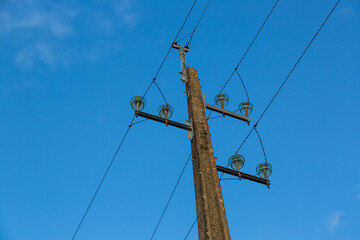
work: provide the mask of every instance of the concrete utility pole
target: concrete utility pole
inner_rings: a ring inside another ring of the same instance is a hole
[[[167,119],[172,115],[172,107],[167,104],[161,106],[159,116],[140,111],[145,107],[145,100],[140,96],[133,97],[131,101],[131,106],[135,111],[135,115],[149,119],[182,129],[186,130],[191,141],[192,156],[196,203],[199,240],[230,240],[230,234],[226,216],[219,178],[218,171],[237,177],[259,183],[269,186],[270,182],[266,177],[272,172],[267,163],[259,164],[257,173],[266,179],[239,171],[245,160],[241,155],[236,154],[229,159],[232,169],[216,165],[214,154],[210,137],[209,128],[206,115],[206,109],[249,123],[251,118],[224,109],[223,103],[221,103],[221,108],[205,103],[200,87],[199,80],[196,69],[188,67],[186,65],[185,53],[189,51],[188,46],[181,46],[173,43],[173,48],[178,49],[180,53],[182,81],[186,84],[186,89],[188,105],[189,120],[184,124]]]
[[[205,103],[201,92],[199,80],[196,69],[187,67],[187,81],[186,85],[188,105],[189,118],[192,124],[193,130],[193,136],[191,143],[193,162],[193,168],[198,225],[199,240],[213,240],[217,239],[224,240],[230,240],[230,234],[226,216],[220,183],[219,179],[207,121],[205,109]]]

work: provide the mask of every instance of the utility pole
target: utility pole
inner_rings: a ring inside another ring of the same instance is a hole
[[[219,178],[210,136],[206,113],[206,104],[201,89],[196,69],[186,66],[185,52],[189,51],[188,47],[180,46],[174,43],[172,47],[178,49],[180,53],[182,81],[186,84],[186,88],[188,107],[189,121],[192,129],[190,138],[191,142],[192,158],[194,179],[196,204],[198,224],[198,232],[200,240],[213,240],[217,239],[226,240],[230,240],[230,234],[226,216]]]
[[[193,137],[191,141],[192,156],[195,191],[196,204],[198,223],[198,232],[200,240],[213,240],[217,239],[226,240],[230,240],[230,234],[227,220],[225,210],[220,183],[208,126],[205,109],[205,103],[201,92],[199,80],[196,69],[187,67],[187,77],[186,90],[187,94],[189,118],[192,124],[193,130]]]
[[[182,81],[186,84],[186,90],[188,105],[189,120],[184,124],[175,121],[169,120],[172,114],[172,108],[169,104],[165,104],[160,107],[158,116],[141,111],[145,106],[145,99],[140,96],[133,97],[130,104],[135,111],[135,116],[149,119],[171,126],[186,130],[191,143],[193,169],[198,227],[199,240],[231,240],[218,173],[217,171],[237,177],[241,180],[244,179],[266,185],[270,187],[270,182],[268,179],[272,171],[271,164],[263,163],[258,166],[257,172],[260,177],[241,172],[240,169],[244,164],[245,160],[242,155],[235,154],[229,160],[229,164],[233,169],[216,165],[206,114],[206,109],[240,120],[249,123],[250,119],[247,114],[244,116],[224,109],[225,101],[227,105],[228,98],[226,94],[218,94],[220,103],[221,108],[205,103],[205,99],[202,93],[196,69],[186,66],[185,53],[189,51],[188,46],[180,46],[173,42],[172,47],[178,49],[180,53]],[[245,107],[250,107],[248,102]]]

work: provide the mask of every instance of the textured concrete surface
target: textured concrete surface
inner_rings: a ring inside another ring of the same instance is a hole
[[[209,132],[203,100],[198,77],[196,69],[188,67],[188,80],[187,87],[186,85],[189,110],[189,117],[193,122],[194,137],[191,142],[193,161],[193,168],[198,225],[199,240],[213,240],[217,239],[226,240],[231,240],[224,206],[224,204],[220,184],[216,167],[215,159]]]

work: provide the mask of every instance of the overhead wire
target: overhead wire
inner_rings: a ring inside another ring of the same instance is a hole
[[[134,115],[128,126],[128,127],[118,147],[103,176],[95,192],[92,197],[90,202],[77,227],[72,237],[72,240],[74,240],[77,235],[79,230],[83,223],[96,197],[104,181],[110,170],[119,151],[125,140],[128,135],[130,128],[134,125],[144,121],[140,121],[136,123],[134,123],[135,117],[135,115]],[[170,47],[156,72],[156,73],[153,79],[147,88],[143,96],[144,97],[146,96],[151,87],[155,84],[166,103],[167,105],[167,101],[163,93],[158,85],[155,81],[163,66],[172,48],[173,47]],[[175,37],[174,42],[176,41],[183,28],[189,17],[198,0],[195,0],[187,15]]]
[[[154,84],[158,89],[166,104],[167,106],[168,104],[168,103],[163,93],[163,92],[157,83],[154,81]]]
[[[239,178],[223,178],[221,179],[220,180],[220,181],[231,180],[238,180],[239,182]]]
[[[190,154],[180,174],[174,187],[166,204],[164,209],[163,210],[161,215],[154,230],[150,239],[152,240],[154,237],[161,222],[168,207],[173,197],[179,183],[188,164],[190,159],[191,159],[191,154]]]
[[[188,34],[176,41],[173,42],[177,43],[185,39],[190,36],[189,40],[186,44],[189,48],[191,47],[191,43],[194,35],[203,18],[207,11],[209,7],[212,2],[212,0],[209,0],[209,1],[201,15],[196,24],[192,32]]]
[[[154,76],[149,86],[145,92],[143,96],[144,97],[145,97],[153,84],[155,84],[155,82],[160,72],[172,49],[172,43],[176,42],[176,41],[182,30],[190,15],[196,4],[198,0],[195,0],[190,9],[180,28],[177,33],[174,39],[166,53],[164,58],[163,59]],[[168,103],[167,102],[164,95],[161,93],[162,96],[166,103]],[[159,85],[158,88],[160,91]]]
[[[265,163],[267,163],[267,159],[265,151],[262,140],[259,133],[258,132],[256,126],[254,126],[254,129],[257,135],[261,145],[263,152],[265,160]]]
[[[338,0],[329,13],[315,34],[301,55],[281,85],[278,90],[273,97],[261,115],[256,122],[256,123],[250,131],[239,147],[235,153],[236,155],[254,130],[256,131],[256,128],[258,124],[277,96],[286,82],[289,78],[307,51],[322,29],[340,2],[342,0]],[[195,220],[191,226],[184,239],[185,240],[186,240],[192,230],[194,226],[197,221],[197,219],[195,219]],[[220,179],[221,179],[224,174],[223,173]]]
[[[164,208],[158,221],[150,239],[152,240],[154,237],[162,220],[169,205],[172,199],[180,181],[191,157],[191,154],[190,154],[180,174],[176,183]],[[178,40],[177,39],[180,33],[180,31],[178,33],[175,38],[174,43],[178,43],[186,38],[191,35],[191,42],[193,37],[193,36],[210,5],[212,1],[213,0],[210,0],[195,26],[193,31],[191,33],[186,35]],[[185,22],[188,18],[197,1],[195,1],[190,10],[190,11],[185,20]],[[167,53],[166,58],[172,48],[171,46],[169,50]],[[155,77],[152,82],[156,84],[155,82],[156,76]],[[180,29],[181,30],[183,28],[184,24],[183,24]],[[161,91],[159,87],[158,87],[160,92],[161,94]],[[146,95],[148,89],[145,94]],[[187,45],[189,44],[188,42]]]
[[[338,0],[329,13],[325,19],[322,23],[313,37],[292,68],[284,80],[275,94],[272,98],[269,103],[264,110],[256,122],[254,126],[251,131],[250,130],[248,137],[251,133],[257,126],[271,105],[274,101],[277,96],[282,89],[285,84],[288,80],[293,72],[300,62],[308,50],[311,45],[318,35],[336,8],[340,2],[342,0]],[[236,152],[237,154],[238,152],[244,143],[244,141],[240,146]]]
[[[262,30],[265,25],[275,9],[278,4],[279,0],[276,1],[276,2],[267,16],[265,20],[252,40],[250,44],[246,50],[238,63],[234,69],[232,73],[228,79],[225,83],[223,87],[221,88],[220,93],[223,91],[229,82],[233,75],[240,65],[251,48],[253,44]]]
[[[197,217],[194,222],[192,224],[185,237],[184,240],[186,240],[189,235],[191,232],[193,228],[197,222]]]
[[[166,211],[172,199],[180,181],[187,166],[189,161],[191,158],[191,154],[190,154],[181,172],[175,185],[165,206],[159,219],[151,237],[152,240],[154,237]],[[222,115],[214,117],[208,118],[206,119],[209,120],[217,118],[222,117],[223,117]]]
[[[198,21],[194,28],[194,29],[191,35],[189,40],[186,45],[190,46],[189,47],[189,48],[191,47],[193,38],[196,31],[199,25],[203,18],[209,7],[212,2],[212,0],[209,0],[209,1],[206,7]]]
[[[151,239],[153,239],[162,220],[169,205],[172,199],[180,181],[182,178],[184,172],[187,166],[189,161],[191,158],[191,154],[190,154],[179,176],[175,185],[174,186],[169,198],[164,208],[160,217],[152,234]],[[209,120],[217,118],[222,117],[223,117],[222,115],[206,119]],[[133,124],[134,125],[137,123]]]
[[[237,69],[236,67],[236,70],[235,70],[243,86],[244,90],[246,94],[248,104],[250,102],[248,93],[246,87],[242,78],[240,74]]]
[[[219,92],[219,94],[222,93],[225,88],[236,72],[237,73],[242,83],[246,93],[248,101],[249,103],[249,98],[244,82],[242,78],[238,72],[238,69],[240,65],[241,64],[256,40],[263,29],[265,25],[268,21],[270,17],[273,13],[275,9],[279,2],[279,0],[277,0],[270,11],[262,24],[255,35],[244,53],[232,72]],[[208,115],[208,117],[210,117],[212,112],[211,110]]]
[[[137,122],[133,123],[129,125],[130,127],[135,125],[146,121],[150,119],[144,119],[142,120],[141,120]]]
[[[186,240],[192,230],[194,226],[197,221],[197,218],[196,218],[188,231],[184,239],[185,240]],[[251,134],[251,133],[254,129],[253,127],[251,130],[243,141],[241,145],[240,144],[240,149],[242,146],[246,141]],[[225,173],[222,173],[219,179],[221,182],[223,179],[223,177]],[[228,168],[229,164],[229,162],[227,165]]]
[[[120,143],[107,168],[104,175],[103,176],[87,208],[81,219],[80,223],[78,225],[76,230],[73,235],[72,240],[74,240],[79,230],[93,203],[104,181],[118,153],[128,134],[133,122],[134,122],[135,116],[136,115],[134,115]]]
[[[268,14],[266,18],[259,29],[250,43],[248,47],[242,56],[240,60],[230,75],[225,83],[221,89],[219,93],[223,93],[222,92],[225,88],[235,73],[238,75],[244,88],[247,97],[248,103],[249,101],[249,96],[243,80],[241,76],[237,70],[247,54],[251,48],[253,44],[259,35],[278,4],[279,0],[277,0]],[[197,217],[191,226],[184,239],[185,240],[186,240],[188,236],[192,230],[194,226],[197,221]],[[251,130],[242,143],[239,149],[241,148],[251,134],[254,129],[251,129]],[[212,111],[210,111],[207,118],[212,120],[211,115]],[[219,179],[221,180],[224,174],[224,172]],[[218,117],[213,117],[216,118]]]

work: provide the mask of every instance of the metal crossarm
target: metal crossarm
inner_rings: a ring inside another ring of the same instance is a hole
[[[252,175],[241,172],[240,171],[241,178],[244,179],[245,179],[262,184],[269,186],[270,185],[270,181],[263,178],[262,178]],[[226,174],[232,175],[237,177],[239,176],[239,172],[228,168],[217,165],[217,170]]]
[[[173,48],[178,49],[180,50],[181,48],[181,46],[176,44],[177,43],[173,43],[172,46]],[[189,47],[187,46],[182,47],[184,48],[185,52],[189,52]]]
[[[206,108],[215,112],[217,112],[225,115],[228,116],[244,121],[249,123],[251,121],[250,118],[236,113],[229,111],[219,107],[214,106],[209,104],[205,104]]]
[[[176,127],[182,129],[189,131],[193,130],[192,129],[191,127],[185,124],[180,123],[167,119],[154,115],[147,113],[139,111],[135,111],[136,116],[140,116],[149,119],[159,122]]]

